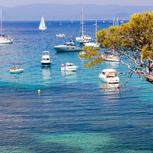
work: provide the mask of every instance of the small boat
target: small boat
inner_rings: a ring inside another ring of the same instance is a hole
[[[9,72],[12,74],[16,74],[23,73],[25,71],[23,69],[19,68],[18,68],[15,66],[11,68],[10,67]]]
[[[78,67],[79,66],[77,66],[72,63],[67,63],[64,65],[65,64],[61,64],[61,71],[76,71]]]
[[[118,76],[117,75],[117,71],[114,69],[103,69],[101,73],[99,74],[99,78],[103,80],[105,82],[109,84],[118,84],[119,82],[120,81]]]
[[[106,61],[115,62],[119,62],[120,60],[121,59],[117,56],[112,54],[109,54],[105,55],[107,54],[103,55],[104,60]]]
[[[84,43],[84,46],[89,47],[100,48],[100,45],[98,43],[94,42],[87,42],[89,43]]]
[[[56,37],[59,38],[64,38],[65,36],[65,34],[61,33],[60,34],[56,34]]]
[[[13,39],[10,38],[4,35],[0,35],[0,44],[12,44],[13,43]]]
[[[62,45],[60,45],[54,46],[54,50],[55,48],[57,52],[71,52],[78,51],[82,51],[82,48],[78,46],[77,47],[73,41],[69,41],[71,42],[66,42]]]
[[[102,55],[102,59],[103,57],[105,61],[115,62],[119,62],[120,60],[120,59],[117,55],[116,56],[114,52],[116,52],[114,50],[109,50],[111,51],[106,51],[108,52],[104,51],[106,52]]]
[[[50,66],[50,65],[52,62],[51,57],[50,59],[49,51],[43,51],[42,53],[42,57],[41,62],[42,66]]]
[[[44,31],[47,30],[47,27],[45,23],[44,17],[42,17],[40,22],[39,29],[40,31]]]
[[[92,37],[91,37],[87,35],[82,34],[80,37],[76,37],[76,41],[82,44],[86,43],[90,43],[88,42],[92,41]]]

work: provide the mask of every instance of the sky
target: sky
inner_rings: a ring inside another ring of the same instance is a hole
[[[153,7],[153,0],[0,0],[0,5],[2,6],[6,6],[10,7],[22,5],[37,4],[43,3],[56,4],[90,4],[111,5],[128,5],[132,6],[141,5],[152,5]]]

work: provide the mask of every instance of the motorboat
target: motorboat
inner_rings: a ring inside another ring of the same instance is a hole
[[[13,43],[13,39],[3,34],[3,27],[2,14],[2,9],[1,12],[1,20],[0,33],[0,44],[12,44]]]
[[[49,51],[43,51],[42,53],[42,57],[41,62],[42,66],[50,66],[50,65],[52,62],[51,57],[50,59]]]
[[[99,74],[99,78],[105,82],[109,84],[118,84],[120,81],[118,76],[117,75],[117,71],[114,69],[103,69],[101,73]]]
[[[76,64],[71,63],[67,63],[65,64],[61,64],[61,71],[76,71],[78,67],[79,66],[74,65]]]
[[[65,34],[61,33],[55,35],[57,36],[55,37],[60,38],[64,38],[65,36]]]
[[[88,35],[85,35],[84,32],[84,21],[83,8],[82,9],[81,22],[81,36],[77,37],[76,36],[76,41],[82,44],[87,43],[91,41],[92,41],[92,37]]]
[[[40,31],[44,31],[47,30],[47,27],[45,23],[44,17],[42,17],[40,22],[39,29]]]
[[[71,42],[66,42],[62,45],[60,45],[54,46],[54,49],[58,52],[71,52],[78,51],[82,51],[82,48],[78,46],[77,47],[73,41],[69,41]]]
[[[18,68],[15,66],[14,66],[10,68],[9,71],[11,74],[17,74],[25,72],[24,71],[24,69]]]

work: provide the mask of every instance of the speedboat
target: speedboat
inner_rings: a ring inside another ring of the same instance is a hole
[[[71,42],[66,42],[62,45],[60,45],[54,46],[54,50],[55,48],[57,52],[69,52],[78,51],[82,51],[82,48],[78,46],[76,46],[74,42],[70,41]]]
[[[49,51],[43,51],[42,54],[42,58],[41,62],[42,66],[50,66],[51,62],[52,63],[49,53]]]
[[[61,64],[61,71],[76,71],[78,67],[79,66],[77,66],[72,63],[68,63],[64,64]]]
[[[114,69],[103,69],[101,73],[99,74],[99,78],[105,82],[109,84],[118,84],[120,81],[118,76],[117,75],[117,71]]]
[[[64,38],[65,36],[65,34],[61,33],[55,35],[57,36],[55,37],[60,38]]]
[[[16,74],[23,73],[25,71],[23,69],[19,68],[18,69],[15,65],[13,68],[12,66],[9,70],[10,73],[12,74]]]

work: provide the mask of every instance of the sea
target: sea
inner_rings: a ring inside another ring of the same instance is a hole
[[[38,30],[39,21],[9,21],[3,23],[3,32],[14,39],[14,43],[10,45],[1,45],[0,48],[0,135],[0,153],[153,153],[153,85],[147,82],[140,76],[131,73],[126,66],[119,63],[106,62],[89,69],[84,67],[87,61],[79,58],[79,52],[63,53],[57,53],[53,46],[61,44],[80,35],[80,21],[46,21],[48,29],[42,32]],[[99,73],[105,68],[113,68],[117,70],[120,79],[120,83],[119,87],[103,83],[98,77]],[[41,59],[42,51],[49,51],[53,62],[50,68],[42,68],[40,63]],[[65,73],[61,72],[61,63],[71,62],[78,66],[78,70],[73,73]],[[85,33],[94,37],[95,35],[95,21],[85,21],[84,26]],[[9,69],[12,65],[16,65],[24,69],[24,73],[20,74],[10,74]],[[109,21],[102,22],[98,20],[98,30],[111,26],[113,22]],[[67,36],[64,39],[56,38],[57,33],[63,33]],[[41,90],[41,94],[38,94],[38,90]]]

